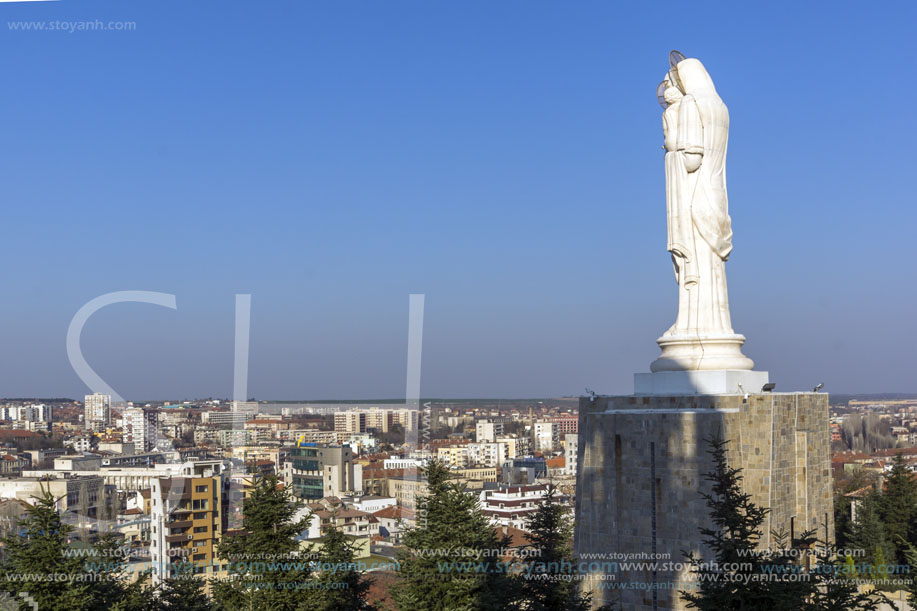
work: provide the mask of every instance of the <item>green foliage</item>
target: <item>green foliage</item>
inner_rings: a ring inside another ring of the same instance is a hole
[[[907,588],[908,596],[908,600],[911,606],[917,608],[917,548],[911,544],[906,544],[906,556],[908,565],[913,568],[908,576],[908,584]]]
[[[392,597],[401,611],[501,611],[516,606],[517,590],[514,580],[507,575],[507,565],[501,561],[502,550],[507,547],[508,539],[499,535],[479,509],[477,498],[467,492],[464,485],[449,481],[449,469],[441,461],[433,461],[423,470],[429,491],[417,500],[418,526],[406,531],[403,537],[405,549],[399,556],[401,581],[392,588]]]
[[[885,481],[882,494],[876,507],[879,518],[883,524],[889,547],[893,549],[895,555],[885,556],[894,559],[895,563],[904,564],[906,560],[906,548],[904,544],[912,534],[913,525],[917,517],[917,482],[912,477],[912,473],[900,452],[895,457],[892,467]]]
[[[713,563],[703,564],[691,554],[687,556],[694,564],[700,587],[696,592],[681,592],[689,608],[711,611],[740,609],[775,611],[844,611],[877,610],[886,599],[880,595],[859,593],[855,582],[845,576],[845,567],[850,567],[850,561],[840,562],[833,553],[823,553],[820,560],[814,552],[817,543],[813,532],[805,532],[790,542],[784,533],[771,533],[776,546],[765,554],[757,550],[761,537],[761,528],[768,511],[754,504],[749,495],[742,492],[740,470],[727,465],[726,442],[718,439],[709,441],[715,469],[705,476],[712,484],[712,493],[703,495],[710,510],[714,528],[701,530],[706,544],[713,552]]]
[[[218,556],[233,567],[238,567],[240,562],[246,563],[235,579],[212,581],[212,591],[215,605],[222,610],[245,609],[252,611],[296,611],[305,595],[310,572],[305,559],[299,557],[299,535],[308,528],[308,518],[293,520],[302,503],[294,499],[288,488],[281,488],[275,475],[256,479],[248,497],[243,502],[243,532],[225,536],[217,548]]]
[[[75,529],[61,522],[60,516],[56,509],[54,497],[46,490],[27,511],[18,526],[23,536],[9,536],[2,541],[8,555],[3,567],[4,578],[1,587],[15,598],[20,591],[26,591],[38,604],[40,609],[62,609],[87,610],[92,608],[91,584],[86,580],[83,559],[76,557],[67,557],[63,551],[68,546],[68,539]],[[48,574],[61,575],[74,581],[52,581],[40,577]]]
[[[885,558],[894,557],[894,547],[889,544],[886,533],[885,527],[879,516],[878,507],[881,502],[881,496],[873,492],[857,501],[855,520],[849,524],[846,540],[847,548],[862,550],[865,555],[859,559],[866,564],[874,565],[877,550],[881,550],[882,554]]]
[[[111,552],[119,543],[111,536],[104,536],[83,556],[67,553],[71,550],[70,541],[74,534],[74,528],[62,522],[56,507],[56,500],[47,490],[27,509],[18,526],[20,536],[13,535],[2,540],[8,556],[2,566],[3,582],[0,586],[14,598],[24,591],[37,603],[39,609],[50,611],[100,611],[112,609],[119,611],[146,611],[149,607],[149,597],[143,595],[144,584],[142,580],[129,585],[123,579],[126,564]]]
[[[156,600],[157,606],[157,611],[212,611],[213,606],[209,598],[204,591],[204,581],[191,575],[164,580],[161,586]]]
[[[580,594],[579,582],[574,579],[576,562],[572,549],[573,525],[567,513],[567,507],[558,501],[556,487],[550,486],[544,501],[527,521],[528,538],[530,545],[530,560],[526,561],[525,573],[521,577],[521,596],[523,607],[528,611],[585,611],[590,609],[591,596]]]
[[[313,579],[314,586],[309,591],[308,598],[300,605],[300,611],[375,611],[375,607],[365,600],[372,582],[358,570],[357,559],[357,548],[346,534],[332,523],[315,555],[320,570]]]

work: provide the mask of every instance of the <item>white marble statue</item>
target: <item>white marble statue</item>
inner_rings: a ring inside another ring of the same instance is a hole
[[[651,366],[652,371],[669,371],[727,369],[750,370],[754,363],[740,352],[745,338],[732,330],[727,293],[725,263],[732,249],[732,232],[727,200],[725,167],[729,121],[727,108],[717,93],[711,78],[700,61],[672,52],[672,67],[659,89],[663,110],[668,236],[668,250],[671,254],[678,286],[678,309],[675,322],[657,341],[663,353]]]

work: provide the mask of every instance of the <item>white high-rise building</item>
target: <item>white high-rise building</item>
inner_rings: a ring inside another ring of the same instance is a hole
[[[574,476],[576,475],[577,459],[578,433],[567,433],[564,438],[565,462],[565,474]]]
[[[158,441],[158,414],[157,410],[138,408],[129,408],[122,411],[123,424],[122,441],[126,443],[133,443],[135,453],[151,452]]]
[[[488,420],[476,421],[476,436],[475,441],[478,443],[491,443],[495,442],[497,437],[504,435],[504,424],[501,422],[495,422]]]
[[[0,407],[0,420],[15,422],[22,422],[26,423],[39,422],[50,423],[51,419],[51,410],[50,406],[43,404],[33,404],[29,405],[6,406]]]
[[[95,393],[90,395],[85,395],[84,402],[84,428],[87,430],[101,431],[111,425],[111,396],[99,393]]]
[[[552,452],[559,444],[559,428],[557,424],[553,422],[545,422],[536,422],[534,426],[534,433],[535,451],[546,452]]]

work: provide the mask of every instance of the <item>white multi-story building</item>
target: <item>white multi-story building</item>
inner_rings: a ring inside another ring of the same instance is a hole
[[[546,452],[552,452],[559,444],[559,428],[557,423],[540,421],[534,424],[534,429],[535,451]]]
[[[496,467],[502,465],[507,459],[507,446],[503,443],[473,443],[467,445],[468,451],[468,461],[472,466]]]
[[[475,442],[480,443],[495,442],[497,437],[504,435],[504,424],[501,422],[496,422],[489,420],[483,420],[476,422],[476,433]]]
[[[111,424],[111,396],[98,393],[84,396],[84,428],[87,430],[102,431]]]
[[[122,439],[123,443],[134,443],[134,452],[139,453],[152,451],[158,441],[158,414],[157,410],[138,408],[129,408],[122,411],[123,428]]]
[[[30,430],[43,429],[50,430],[51,416],[51,407],[43,404],[34,404],[30,405],[6,406],[0,407],[0,420],[13,422],[16,427]]]
[[[544,502],[547,491],[547,485],[532,485],[528,486],[514,486],[490,490],[485,490],[480,493],[480,505],[482,514],[488,517],[494,525],[509,526],[525,530],[527,519],[538,510],[539,505]]]
[[[507,457],[509,459],[528,455],[530,451],[530,443],[528,437],[506,436],[501,436],[496,438],[496,442],[506,444],[507,448]]]
[[[577,457],[578,435],[574,433],[567,433],[564,438],[565,464],[565,474],[575,476],[577,467]]]
[[[383,468],[388,469],[412,469],[425,467],[429,461],[427,458],[416,458],[406,457],[400,458],[396,457],[383,460]]]

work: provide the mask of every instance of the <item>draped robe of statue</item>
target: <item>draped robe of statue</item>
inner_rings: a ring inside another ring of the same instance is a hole
[[[665,153],[668,250],[671,254],[678,286],[678,311],[675,322],[658,341],[664,353],[653,365],[653,371],[681,369],[751,369],[754,364],[739,351],[745,337],[734,333],[731,323],[726,286],[725,263],[732,249],[732,232],[727,200],[725,168],[729,121],[728,110],[716,91],[712,80],[699,60],[691,58],[678,62],[667,79],[681,92],[681,96],[665,97],[669,104],[663,114]]]

